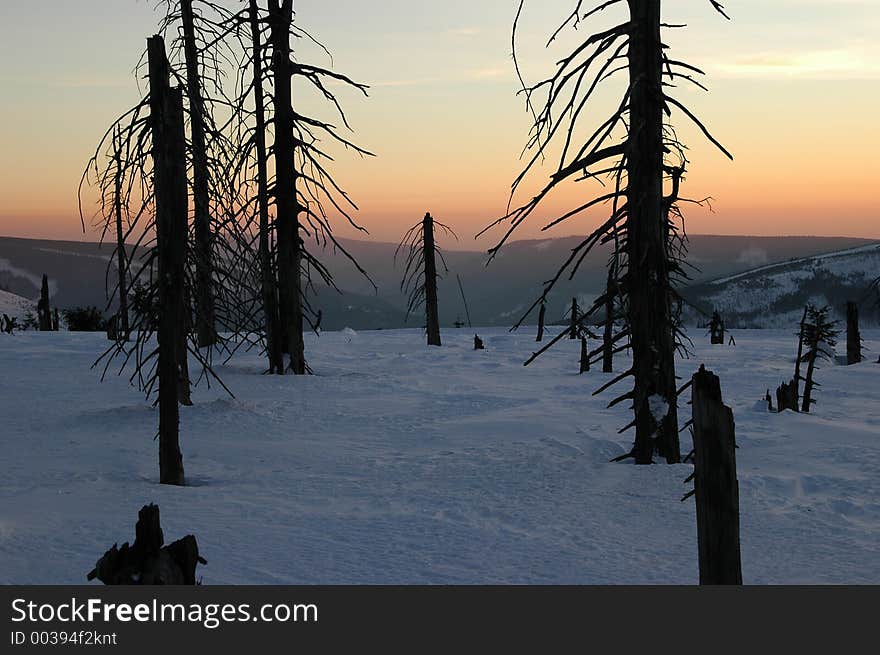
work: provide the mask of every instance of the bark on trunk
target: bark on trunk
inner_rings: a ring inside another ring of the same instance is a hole
[[[811,405],[815,402],[811,397],[814,386],[813,379],[816,361],[818,354],[818,345],[814,345],[807,354],[808,362],[808,367],[804,383],[804,389],[801,412],[809,413]]]
[[[187,77],[187,91],[189,100],[192,153],[195,251],[196,324],[197,342],[200,348],[216,343],[215,310],[213,287],[212,232],[209,198],[209,185],[205,130],[205,107],[202,95],[192,4],[192,0],[181,0],[181,9]]]
[[[536,342],[541,342],[543,339],[545,325],[546,311],[546,304],[543,300],[540,306],[538,320],[538,330],[536,338]]]
[[[859,317],[858,304],[850,301],[846,305],[847,327],[847,364],[852,365],[862,362],[861,339],[859,327]]]
[[[297,195],[298,176],[295,165],[296,143],[292,102],[292,66],[289,36],[292,20],[292,0],[271,0],[270,5],[270,36],[273,52],[272,65],[274,81],[275,134],[274,151],[276,178],[275,190],[279,301],[279,312],[284,332],[283,342],[290,357],[290,369],[294,374],[301,375],[306,373],[303,336],[303,318],[301,292],[301,250],[299,216],[301,210]]]
[[[803,355],[803,350],[805,335],[805,327],[808,311],[808,307],[805,307],[802,319],[799,325],[799,342],[797,356],[795,364],[795,369],[794,378],[796,401],[799,396],[800,383],[802,379],[800,373],[801,366]]]
[[[179,443],[178,385],[181,375],[179,355],[180,332],[185,324],[184,281],[184,264],[187,230],[187,193],[185,141],[181,90],[169,88],[169,69],[162,37],[155,36],[148,39],[151,123],[152,128],[158,264],[158,297],[160,310],[158,320],[159,442],[160,483],[165,484],[184,485],[184,472]]]
[[[427,344],[431,346],[441,346],[437,292],[437,276],[435,256],[435,243],[433,219],[430,213],[426,213],[423,223],[424,259]]]
[[[614,325],[614,300],[616,296],[615,269],[610,269],[608,275],[606,286],[605,313],[605,321],[603,337],[603,373],[613,373],[613,365],[614,337],[613,333]]]
[[[660,0],[628,0],[631,14],[631,30],[629,52],[630,96],[630,121],[627,149],[627,202],[628,318],[633,356],[634,386],[633,394],[636,434],[633,454],[638,465],[651,463],[654,449],[670,463],[680,462],[674,356],[675,351],[666,237],[667,233],[663,194],[663,108],[661,78]]]
[[[700,585],[742,585],[740,543],[738,486],[735,453],[735,427],[732,410],[723,404],[719,379],[702,366],[693,379],[692,401],[694,449],[694,486],[696,505],[700,580]]]
[[[114,184],[114,212],[116,231],[117,263],[118,275],[118,319],[115,338],[121,341],[127,341],[130,333],[128,310],[128,301],[127,272],[125,244],[125,233],[123,229],[122,210],[122,155],[121,150],[122,146],[120,136],[117,131],[115,138],[114,156],[116,166]]]
[[[261,32],[257,0],[250,0],[250,25],[251,29],[254,84],[255,118],[256,123],[255,144],[256,148],[259,222],[259,249],[261,272],[261,281],[269,373],[281,375],[285,373],[283,347],[281,340],[282,331],[278,309],[278,301],[276,280],[272,262],[269,238],[270,231],[268,174],[262,58]]]

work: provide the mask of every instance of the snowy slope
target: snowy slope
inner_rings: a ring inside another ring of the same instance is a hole
[[[736,327],[774,327],[782,323],[798,322],[805,304],[830,305],[840,318],[846,300],[863,301],[863,312],[872,324],[876,319],[875,302],[876,295],[870,296],[867,288],[880,274],[880,243],[846,250],[759,267],[746,272],[690,287],[684,291],[685,298],[706,312],[716,309],[721,311],[728,325]]]
[[[567,340],[527,369],[521,363],[534,350],[533,331],[478,330],[488,349],[472,351],[473,332],[446,330],[443,348],[427,349],[419,330],[326,333],[306,342],[314,377],[267,377],[256,353],[243,355],[217,370],[237,397],[199,387],[193,407],[182,408],[182,447],[189,487],[158,486],[157,413],[123,378],[111,377],[102,384],[90,365],[107,344],[100,334],[31,332],[0,340],[0,450],[5,454],[0,486],[0,583],[82,583],[95,561],[112,543],[132,539],[137,511],[144,503],[159,503],[166,540],[194,532],[209,564],[199,569],[205,584],[398,583],[696,583],[698,572],[693,500],[681,503],[690,466],[611,464],[607,461],[629,449],[631,436],[616,433],[629,419],[624,408],[605,409],[611,395],[590,396],[609,377],[596,371],[577,377],[578,342]],[[819,372],[819,402],[812,415],[768,414],[758,399],[791,374],[794,345],[790,329],[775,331],[736,331],[737,348],[710,347],[697,337],[697,358],[679,364],[679,375],[688,376],[703,362],[721,376],[725,400],[733,407],[737,424],[744,580],[748,583],[880,583],[880,366],[870,362],[851,367],[824,366]],[[864,331],[874,361],[880,348],[880,330]]]
[[[35,312],[35,303],[15,294],[0,289],[0,316],[5,313],[12,318],[19,318],[19,323],[28,311]]]

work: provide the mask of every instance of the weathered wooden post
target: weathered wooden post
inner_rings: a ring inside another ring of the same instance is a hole
[[[546,299],[542,298],[539,311],[538,320],[538,330],[536,338],[536,342],[541,342],[543,339],[545,325],[546,311]]]
[[[159,35],[148,38],[151,123],[153,141],[154,181],[156,210],[156,230],[158,269],[158,299],[160,308],[157,333],[159,348],[158,360],[159,400],[159,444],[160,484],[184,485],[184,471],[179,443],[178,385],[182,374],[179,363],[180,332],[186,323],[184,296],[185,256],[187,232],[188,201],[182,95],[180,89],[169,89],[169,68],[163,39]]]
[[[437,291],[437,274],[435,256],[435,246],[434,221],[430,213],[426,213],[423,222],[424,256],[425,286],[426,325],[427,333],[427,344],[433,346],[441,346]]]
[[[859,317],[858,304],[849,300],[846,304],[847,333],[847,364],[852,365],[862,362],[861,341],[859,326]]]
[[[693,376],[692,402],[694,451],[694,489],[696,504],[700,581],[700,585],[742,584],[740,545],[738,488],[735,452],[735,426],[732,410],[723,404],[719,378],[703,367]]]
[[[577,298],[573,298],[572,301],[569,334],[569,340],[575,340],[578,336],[578,331],[577,327],[578,321],[578,309]]]

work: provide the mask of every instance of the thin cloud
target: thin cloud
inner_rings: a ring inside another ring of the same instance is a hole
[[[853,50],[838,49],[832,50],[793,52],[767,52],[738,58],[732,61],[719,61],[715,65],[716,70],[725,75],[739,77],[773,77],[819,79],[830,78],[867,78],[872,79],[880,77],[880,67],[877,57]]]

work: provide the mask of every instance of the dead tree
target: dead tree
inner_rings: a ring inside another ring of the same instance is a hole
[[[130,547],[127,541],[119,549],[115,543],[97,562],[94,569],[87,574],[87,581],[98,579],[106,585],[196,585],[196,568],[199,563],[204,565],[208,562],[200,556],[196,539],[192,534],[165,546],[158,505],[150,504],[139,510],[134,543]]]
[[[546,300],[542,299],[540,306],[538,318],[538,329],[536,338],[536,342],[541,342],[543,339],[545,326],[546,312]]]
[[[686,351],[687,340],[680,322],[680,301],[674,284],[687,277],[683,269],[686,247],[680,204],[707,202],[678,195],[688,161],[685,148],[671,125],[664,124],[664,116],[679,112],[688,118],[729,158],[730,154],[714,139],[700,121],[668,91],[680,82],[697,84],[699,69],[670,57],[661,38],[661,28],[679,27],[662,23],[659,0],[608,0],[587,11],[581,1],[551,37],[548,46],[568,25],[577,28],[590,16],[614,6],[628,6],[629,14],[612,27],[585,37],[573,51],[559,59],[554,75],[532,86],[523,83],[522,92],[534,120],[527,148],[532,153],[512,189],[514,195],[525,178],[551,151],[556,160],[548,182],[530,199],[487,227],[509,222],[506,232],[490,251],[490,262],[518,227],[532,215],[554,191],[572,181],[609,180],[596,195],[547,223],[545,230],[604,205],[611,205],[608,217],[577,246],[544,287],[543,298],[565,274],[572,280],[587,254],[599,243],[614,242],[617,262],[615,284],[625,324],[613,341],[628,337],[634,364],[614,382],[633,377],[633,389],[612,400],[610,406],[631,401],[634,415],[635,441],[630,456],[639,464],[651,463],[656,452],[670,463],[680,462],[674,354]],[[584,130],[580,120],[597,86],[621,73],[628,73],[628,83],[614,112],[594,130]],[[584,315],[590,315],[607,302],[604,293]],[[514,40],[524,4],[521,0],[514,24]],[[715,9],[724,14],[720,3],[710,0]],[[665,195],[664,182],[669,184],[669,193]],[[665,407],[662,413],[651,408]]]
[[[602,355],[603,369],[603,373],[613,373],[614,338],[615,306],[615,301],[617,294],[615,288],[616,284],[615,279],[615,266],[610,266],[608,272],[604,302],[605,306],[605,318],[604,322]]]
[[[862,342],[859,327],[859,310],[857,302],[847,301],[846,306],[847,332],[846,331],[847,345],[847,364],[852,365],[862,362]]]
[[[710,343],[713,345],[724,345],[725,341],[725,331],[724,322],[719,312],[715,310],[712,315],[709,326],[710,338]]]
[[[114,339],[128,340],[130,332],[128,309],[127,261],[125,245],[125,238],[126,234],[123,228],[123,188],[125,173],[123,166],[123,150],[124,146],[118,126],[113,131],[112,155],[114,168],[113,177],[113,216],[115,225],[118,285],[117,289],[118,307]]]
[[[577,339],[579,331],[578,327],[580,315],[577,300],[577,298],[573,298],[570,313],[569,339],[573,340]]]
[[[795,367],[793,380],[794,386],[795,403],[797,404],[800,396],[800,382],[804,379],[801,375],[801,364],[803,360],[803,349],[805,341],[806,325],[808,314],[812,306],[808,304],[805,308],[799,325],[798,340],[798,349],[795,363]],[[781,405],[779,410],[782,411]]]
[[[477,335],[475,335],[474,338],[474,350],[484,350],[485,348],[484,344],[481,338]]]
[[[735,444],[735,426],[732,410],[723,404],[719,378],[702,367],[692,378],[692,401],[694,453],[694,472],[689,480],[693,478],[696,503],[700,585],[742,585],[740,542],[738,483],[736,469]]]
[[[582,332],[581,339],[580,368],[579,373],[583,374],[590,371],[590,357],[586,334]]]
[[[804,391],[802,405],[803,413],[809,413],[811,406],[817,402],[812,397],[814,388],[822,385],[814,381],[814,375],[817,364],[822,358],[833,362],[839,332],[836,321],[831,321],[829,317],[830,311],[829,307],[818,308],[810,306],[805,327],[804,340],[806,351],[803,356],[807,366],[807,372],[804,381]]]
[[[159,446],[160,484],[184,485],[184,470],[179,444],[179,430],[178,387],[184,375],[181,365],[181,337],[187,311],[184,301],[185,260],[188,212],[184,121],[181,89],[169,87],[169,70],[162,36],[148,38],[148,51],[150,75],[150,102],[155,178],[157,260],[158,270],[158,301],[161,308],[158,323]]]
[[[396,249],[394,258],[396,263],[401,251],[405,252],[404,272],[401,283],[401,289],[408,297],[406,318],[423,304],[425,308],[427,341],[428,346],[441,346],[437,292],[437,282],[441,275],[437,269],[437,258],[441,262],[444,272],[449,272],[443,253],[435,243],[435,228],[439,228],[449,235],[457,238],[454,232],[447,226],[435,220],[430,213],[426,213],[424,219],[409,229]]]
[[[42,280],[40,297],[37,304],[37,309],[39,328],[40,331],[52,331],[52,317],[49,294],[48,281],[47,275],[43,273]]]
[[[185,59],[187,95],[190,107],[189,111],[192,155],[193,187],[193,217],[195,241],[194,255],[196,272],[195,303],[197,342],[200,347],[213,345],[216,341],[215,313],[213,283],[213,253],[212,246],[213,234],[210,210],[208,157],[206,144],[205,105],[202,90],[199,49],[197,45],[193,11],[193,0],[179,0],[180,8]]]

